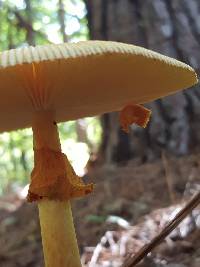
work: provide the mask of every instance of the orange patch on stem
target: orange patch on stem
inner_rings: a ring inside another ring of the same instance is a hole
[[[43,198],[47,198],[53,200],[68,200],[75,197],[80,197],[88,194],[92,192],[93,188],[93,184],[85,185],[80,177],[76,175],[67,157],[64,153],[57,151],[52,150],[48,148],[44,148],[40,149],[35,149],[35,165],[31,175],[31,182],[27,198],[29,202],[40,200]]]
[[[134,105],[131,104],[126,106],[121,110],[119,120],[120,120],[120,124],[123,130],[128,133],[129,131],[129,126],[134,123],[144,128],[146,127],[150,117],[151,113],[152,112],[148,109],[140,105],[134,104],[136,105]]]

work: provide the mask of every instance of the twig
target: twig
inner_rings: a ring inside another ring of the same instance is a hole
[[[173,188],[172,177],[171,177],[169,165],[167,157],[164,151],[162,151],[162,160],[165,171],[165,174],[168,190],[171,202],[172,203],[174,204],[176,199],[175,200],[175,195],[173,191]]]
[[[168,236],[183,220],[194,208],[200,204],[200,190],[186,205],[175,217],[171,222],[169,222],[167,226],[162,230],[160,234],[159,234],[148,244],[143,247],[135,256],[131,256],[126,260],[122,266],[123,267],[132,267],[136,265],[138,263],[150,252]]]
[[[104,235],[101,239],[100,243],[97,245],[93,253],[91,260],[89,264],[89,267],[94,267],[96,264],[100,254],[102,252],[103,248],[103,247],[107,241],[107,239]]]

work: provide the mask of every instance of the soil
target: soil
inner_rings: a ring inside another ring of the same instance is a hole
[[[155,162],[144,164],[136,159],[123,166],[101,166],[89,164],[88,176],[84,177],[85,181],[92,181],[96,184],[94,192],[89,196],[83,199],[73,201],[72,204],[77,236],[81,254],[82,266],[87,267],[116,267],[121,266],[129,254],[133,254],[154,237],[194,193],[200,189],[199,171],[200,167],[199,155],[192,155],[180,158],[170,158],[165,155],[161,159]],[[37,208],[35,204],[28,204],[13,193],[0,198],[0,267],[44,267]],[[137,266],[143,267],[200,267],[200,207],[197,207],[177,229]]]

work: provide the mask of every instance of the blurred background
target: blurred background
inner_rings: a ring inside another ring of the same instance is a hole
[[[200,141],[200,89],[198,84],[196,87],[145,105],[152,110],[151,120],[146,130],[133,125],[129,134],[124,133],[120,128],[117,112],[93,118],[84,118],[59,125],[60,135],[63,152],[67,154],[76,172],[86,180],[97,184],[94,192],[91,196],[73,202],[73,210],[83,266],[96,267],[116,267],[121,265],[128,253],[136,251],[150,240],[177,212],[191,196],[200,189],[199,171],[200,167],[199,155]],[[178,59],[194,67],[199,75],[200,71],[200,0],[194,0],[66,0],[0,0],[0,51],[24,46],[68,42],[76,42],[91,39],[119,41],[139,45]],[[37,214],[37,207],[33,204],[26,204],[25,200],[31,171],[33,166],[32,135],[31,128],[20,131],[0,134],[0,267],[28,266],[43,266],[43,261]],[[178,229],[138,266],[165,267],[200,267],[200,212],[198,206]]]

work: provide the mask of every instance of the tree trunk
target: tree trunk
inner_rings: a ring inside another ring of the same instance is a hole
[[[58,3],[58,19],[60,26],[60,31],[62,35],[63,42],[67,42],[68,40],[67,34],[66,33],[66,29],[65,31],[66,27],[65,18],[65,13],[64,4],[62,0],[59,0]]]
[[[148,48],[178,59],[192,65],[199,74],[200,64],[200,25],[199,21],[200,13],[200,0],[126,0],[86,0],[87,14],[91,39],[107,40],[111,40],[130,43]],[[199,123],[200,111],[200,91],[198,87],[184,91],[147,104],[153,113],[149,126],[145,130],[135,126],[129,135],[127,135],[121,131],[115,114],[106,114],[102,116],[103,134],[103,138],[101,151],[106,162],[114,161],[117,162],[124,161],[134,156],[141,157],[142,160],[152,159],[160,156],[163,149],[168,151],[176,155],[184,155],[188,153],[199,145],[200,137],[199,133],[200,127]]]
[[[35,32],[33,30],[33,13],[32,4],[31,0],[25,0],[26,7],[25,11],[26,9],[26,16],[28,25],[31,25],[31,27],[26,27],[26,39],[29,45],[35,45]]]

